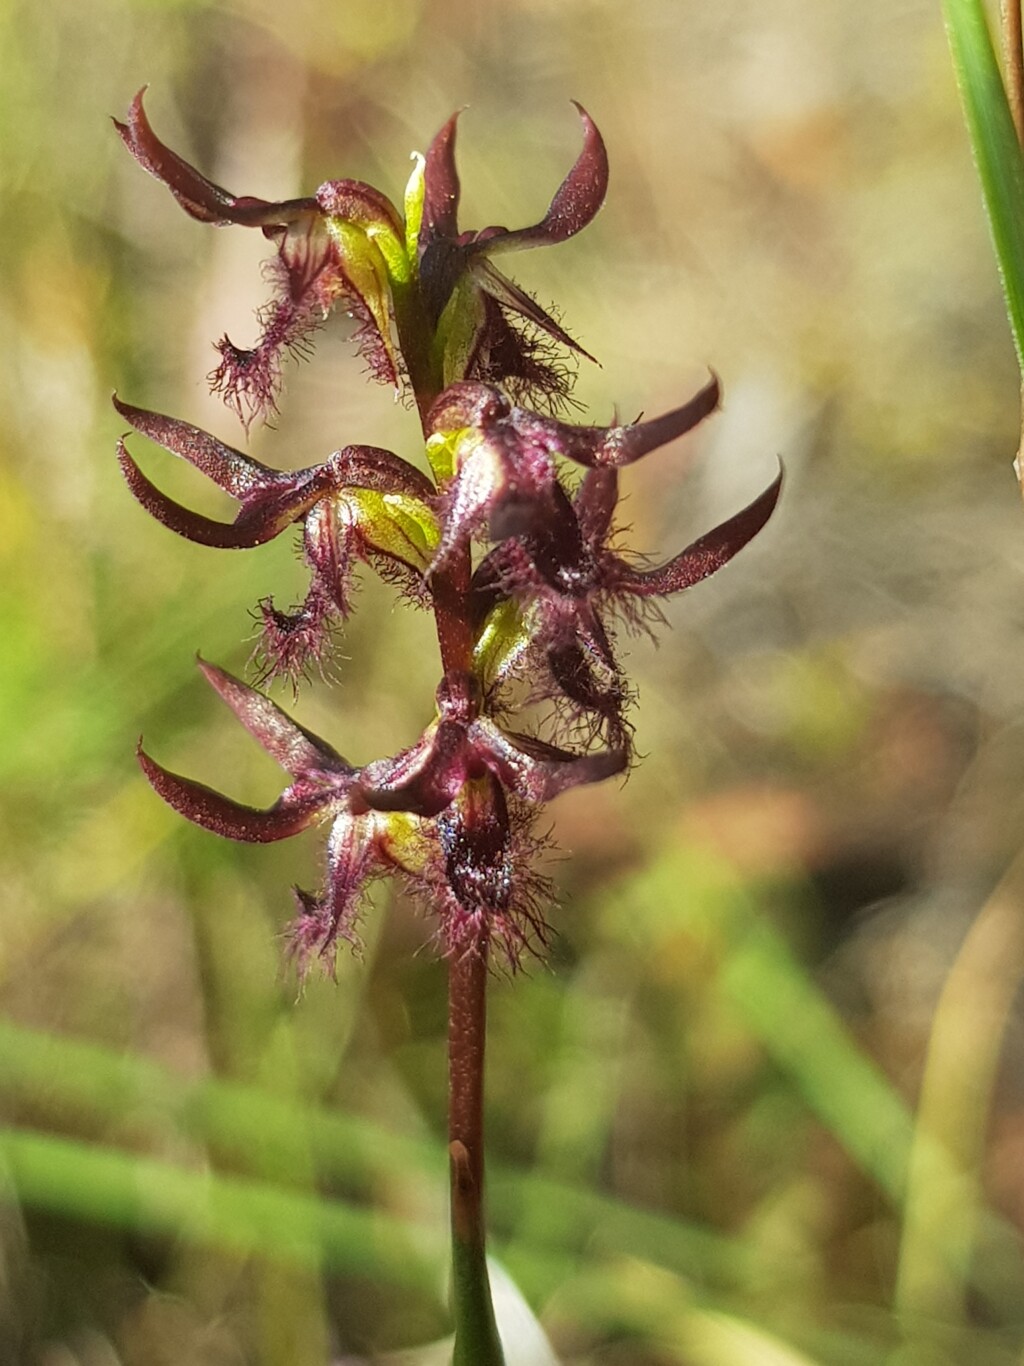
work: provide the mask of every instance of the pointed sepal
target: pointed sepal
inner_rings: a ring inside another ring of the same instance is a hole
[[[153,131],[144,108],[143,99],[147,87],[142,87],[134,97],[125,121],[114,120],[114,126],[130,153],[145,170],[165,185],[182,208],[192,217],[200,221],[217,225],[237,224],[247,226],[263,226],[294,222],[316,209],[315,201],[308,199],[272,202],[249,196],[237,196],[210,181],[160,140]]]
[[[594,219],[607,193],[609,170],[606,147],[598,128],[581,104],[572,101],[582,121],[584,132],[583,148],[552,200],[543,218],[536,225],[512,231],[502,229],[479,239],[471,249],[492,254],[560,243],[578,234]]]
[[[294,835],[323,819],[339,797],[327,788],[289,788],[271,808],[264,810],[239,804],[203,784],[173,773],[159,765],[144,752],[140,745],[138,755],[140,766],[157,795],[186,819],[213,833],[233,840],[254,843],[274,842]]]
[[[778,502],[783,482],[783,470],[769,487],[743,510],[701,537],[663,566],[649,570],[637,570],[619,561],[612,574],[617,590],[640,597],[666,596],[686,589],[717,572],[757,535],[769,520]]]
[[[276,760],[285,771],[297,778],[317,773],[351,776],[355,770],[328,743],[298,724],[269,698],[226,671],[199,658],[197,663],[205,679],[267,753]]]

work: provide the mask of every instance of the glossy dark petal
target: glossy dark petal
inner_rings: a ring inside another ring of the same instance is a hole
[[[267,843],[290,837],[317,822],[338,799],[336,794],[326,789],[311,790],[290,799],[287,791],[271,809],[263,810],[244,806],[197,782],[169,772],[150,758],[140,748],[137,756],[150,785],[167,804],[194,823],[218,835],[243,842]]]
[[[616,748],[589,755],[577,755],[529,736],[505,732],[489,719],[479,719],[470,729],[470,741],[480,753],[487,755],[488,766],[507,788],[532,803],[544,803],[570,787],[600,781],[624,770],[629,762],[626,748]]]
[[[496,500],[490,511],[488,522],[488,536],[493,541],[498,542],[515,537],[530,538],[544,544],[549,544],[552,538],[548,535],[552,522],[551,500],[529,488],[521,489],[514,486]]]
[[[465,727],[456,722],[442,721],[415,746],[394,758],[372,762],[361,770],[353,791],[353,809],[358,811],[360,800],[369,809],[380,811],[402,811],[426,817],[436,816],[448,806],[470,774],[471,764],[467,749]]]
[[[125,123],[114,120],[115,127],[129,151],[146,171],[165,184],[181,207],[195,219],[216,225],[237,224],[247,226],[260,226],[289,223],[316,210],[316,200],[304,199],[274,203],[252,197],[237,197],[209,180],[157,138],[150,125],[143,106],[144,86],[134,97]]]
[[[710,382],[684,405],[654,419],[609,428],[581,426],[561,422],[518,409],[513,412],[512,422],[524,435],[547,443],[551,449],[585,466],[618,468],[629,465],[655,449],[665,445],[689,431],[716,409],[720,400],[720,385],[714,375]]]
[[[455,112],[445,124],[432,141],[425,157],[423,218],[420,235],[420,254],[438,238],[454,239],[458,232],[457,222],[460,193],[460,184],[455,159],[456,130],[459,112]]]
[[[503,546],[499,545],[485,555],[473,573],[471,588],[472,600],[472,617],[474,629],[479,630],[490,611],[501,601],[509,596],[505,581]]]
[[[497,533],[494,516],[490,522],[492,539],[518,537],[521,552],[526,555],[535,573],[546,584],[570,596],[584,591],[587,585],[588,561],[574,505],[552,472],[547,486],[532,491],[534,496],[517,509],[518,519],[503,518],[504,526],[498,523],[503,535]],[[510,556],[516,556],[515,550],[510,547]]]
[[[421,291],[428,318],[432,326],[436,326],[442,313],[466,267],[466,249],[447,237],[438,237],[423,248],[423,239],[421,234],[420,244],[421,250],[419,269]]]
[[[616,559],[613,590],[643,597],[668,595],[685,589],[710,576],[723,566],[759,532],[768,521],[778,501],[783,481],[782,470],[766,491],[739,513],[700,538],[666,564],[653,570],[639,571]]]
[[[252,548],[275,538],[323,495],[309,485],[281,492],[273,491],[264,498],[256,498],[243,507],[234,523],[223,523],[191,511],[167,497],[146,477],[128,452],[123,441],[119,441],[117,451],[121,469],[130,490],[143,507],[160,523],[187,539],[209,547],[235,549]]]
[[[438,819],[437,830],[443,856],[446,887],[455,901],[454,914],[444,928],[449,952],[458,952],[465,942],[479,944],[479,932],[490,934],[496,919],[512,906],[518,890],[513,832],[507,800],[499,784],[492,778],[485,782],[468,785]],[[476,933],[466,933],[468,923],[478,919],[481,923]]]
[[[474,244],[471,248],[489,254],[558,243],[575,235],[590,223],[602,205],[607,191],[609,170],[606,150],[601,134],[584,108],[573,100],[584,126],[584,145],[576,161],[553,198],[542,220],[533,226],[508,232],[502,230]]]
[[[167,451],[187,461],[234,497],[241,499],[255,490],[293,482],[293,476],[276,471],[221,441],[212,435],[186,422],[125,403],[115,394],[112,400],[116,411],[138,432],[146,436]]]
[[[200,659],[198,663],[204,677],[266,752],[295,778],[319,772],[349,776],[355,771],[330,745],[295,722],[269,698],[225,671]]]

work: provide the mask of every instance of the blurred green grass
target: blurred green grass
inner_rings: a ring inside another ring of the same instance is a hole
[[[332,175],[360,176],[399,194],[409,163],[455,106],[471,104],[459,133],[468,222],[530,222],[577,147],[570,95],[590,108],[609,142],[613,179],[608,205],[585,237],[523,261],[520,277],[603,361],[579,380],[594,420],[671,405],[713,363],[727,402],[696,443],[630,475],[631,542],[666,554],[758,490],[781,452],[791,477],[777,523],[727,571],[672,605],[659,652],[634,642],[642,765],[625,786],[569,795],[552,808],[560,899],[551,962],[493,986],[489,1096],[494,1247],[572,1366],[790,1362],[1019,1362],[1023,1345],[1018,892],[989,893],[1019,852],[1024,806],[1022,531],[1012,474],[1018,381],[937,6],[830,6],[528,0],[306,4],[8,0],[0,10],[0,325],[5,341],[0,442],[0,889],[0,1361],[37,1366],[303,1366],[410,1347],[444,1335],[444,984],[425,921],[382,894],[366,924],[366,954],[298,998],[278,953],[293,884],[315,878],[316,840],[242,850],[185,827],[144,788],[132,754],[140,730],[160,760],[256,803],[276,796],[276,774],[200,685],[193,653],[241,669],[259,597],[298,591],[302,573],[287,545],[215,557],[146,521],[118,481],[110,390],[240,438],[203,386],[216,335],[247,336],[262,293],[259,241],[192,225],[124,156],[107,122],[147,80],[154,120],[174,144],[239,192],[287,196]],[[298,714],[360,762],[416,736],[437,674],[430,628],[368,582],[345,638],[341,687],[304,692]],[[259,457],[296,468],[351,440],[417,453],[414,419],[366,384],[339,327],[292,377],[279,424],[253,436]],[[201,506],[198,483],[146,452],[159,479]],[[991,933],[979,976],[969,926]]]

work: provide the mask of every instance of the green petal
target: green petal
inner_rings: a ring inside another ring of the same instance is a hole
[[[487,616],[477,638],[473,658],[474,670],[485,688],[507,676],[522,657],[531,640],[529,613],[525,613],[518,603],[511,599],[498,604]]]
[[[471,276],[466,273],[455,287],[439,319],[434,342],[435,364],[441,370],[444,387],[465,379],[484,323],[484,307],[480,292]]]
[[[375,550],[394,557],[423,571],[429,566],[440,540],[440,528],[437,519],[425,503],[411,495],[400,493],[383,493],[371,489],[348,488],[338,497],[360,532]]]
[[[410,262],[417,259],[419,235],[422,222],[425,193],[425,159],[421,154],[413,152],[414,167],[406,187],[404,203],[406,239],[406,251]]]
[[[362,300],[372,319],[395,376],[402,375],[402,365],[395,347],[391,326],[391,292],[392,264],[384,255],[382,247],[388,243],[392,257],[400,255],[407,271],[404,248],[397,238],[385,229],[376,230],[372,235],[366,230],[340,218],[330,217],[325,220],[328,232],[337,245],[345,275]]]

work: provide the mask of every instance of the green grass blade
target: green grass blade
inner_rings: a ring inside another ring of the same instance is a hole
[[[616,889],[606,903],[609,916],[633,935],[644,935],[654,950],[661,939],[686,929],[716,966],[717,988],[754,1037],[785,1072],[808,1105],[861,1169],[870,1175],[898,1207],[902,1200],[914,1126],[911,1111],[872,1059],[859,1048],[838,1013],[758,904],[756,888],[746,884],[731,866],[703,847],[675,842],[642,875]]]
[[[316,1175],[360,1193],[372,1191],[390,1172],[415,1173],[440,1186],[446,1175],[446,1154],[440,1141],[394,1133],[363,1117],[310,1105],[254,1087],[208,1077],[186,1079],[146,1057],[35,1030],[0,1019],[0,1108],[31,1113],[35,1124],[48,1121],[63,1128],[74,1127],[120,1145],[159,1144],[171,1137],[188,1137],[208,1152],[212,1160],[237,1164],[276,1149],[286,1153],[298,1125],[306,1134]],[[698,1275],[720,1285],[736,1286],[749,1276],[749,1258],[743,1244],[703,1226],[635,1208],[615,1197],[493,1162],[489,1182],[490,1215],[500,1229],[520,1221],[526,1202],[543,1202],[553,1216],[547,1238],[572,1242],[591,1240],[608,1251],[616,1249],[655,1261],[681,1274]],[[539,1296],[545,1291],[544,1269],[532,1249],[530,1258],[516,1257],[515,1275]]]
[[[46,1114],[57,1126],[103,1130],[103,1137],[116,1143],[158,1143],[171,1134],[188,1137],[209,1150],[211,1160],[247,1164],[257,1153],[264,1168],[273,1152],[290,1153],[297,1125],[305,1129],[317,1173],[327,1179],[340,1179],[364,1190],[387,1169],[422,1172],[432,1179],[442,1180],[445,1158],[440,1144],[393,1133],[359,1117],[310,1106],[257,1087],[208,1078],[187,1079],[141,1055],[117,1052],[95,1044],[38,1031],[0,1019],[0,1100]]]
[[[972,147],[981,183],[1018,361],[1024,375],[1024,166],[991,37],[982,0],[942,0],[948,38]]]
[[[417,1247],[423,1231],[392,1216],[338,1202],[307,1197],[259,1181],[215,1175],[203,1169],[186,1169],[170,1163],[50,1135],[16,1130],[0,1130],[0,1194],[20,1203],[149,1234],[178,1237],[242,1254],[249,1254],[315,1269],[321,1266],[437,1295],[439,1257],[426,1260]]]
[[[886,1079],[878,1066],[859,1049],[842,1020],[792,953],[779,933],[767,922],[752,920],[733,943],[721,973],[721,986],[747,1025],[790,1076],[810,1107],[861,1169],[871,1175],[897,1206],[902,1202],[914,1126],[910,1110]]]

